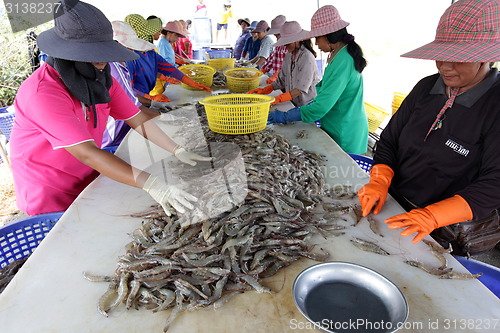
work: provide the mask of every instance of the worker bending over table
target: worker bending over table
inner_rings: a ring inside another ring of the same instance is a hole
[[[173,141],[142,111],[131,101],[122,88],[110,74],[109,62],[130,61],[139,56],[113,40],[112,25],[100,10],[82,1],[70,6],[64,0],[55,14],[55,27],[41,33],[37,40],[39,47],[50,56],[45,63],[23,82],[15,99],[16,119],[12,132],[11,147],[11,158],[17,204],[20,209],[30,215],[66,210],[85,187],[101,173],[119,182],[144,189],[170,214],[167,203],[181,213],[192,206],[191,202],[196,201],[195,197],[174,186],[168,184],[155,176],[134,168],[113,154],[100,149],[103,134],[109,114],[116,119],[122,119],[135,130],[162,148],[172,153],[182,162],[193,165],[198,161],[208,161],[212,159],[188,152]]]

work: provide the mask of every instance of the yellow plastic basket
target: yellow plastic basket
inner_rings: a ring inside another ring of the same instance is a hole
[[[364,104],[366,113],[368,118],[369,132],[374,133],[380,125],[384,120],[390,113],[384,109],[380,107],[365,102]]]
[[[262,76],[262,72],[256,69],[252,68],[235,68],[233,69],[229,69],[224,72],[227,80],[227,85],[230,90],[237,93],[247,92],[258,88],[260,83],[260,77]]]
[[[393,115],[396,113],[400,106],[403,100],[406,98],[407,94],[400,93],[398,92],[394,92],[394,95],[392,103],[392,113]]]
[[[265,95],[253,94],[225,94],[202,98],[199,103],[204,105],[210,129],[214,132],[223,134],[236,135],[254,133],[265,129],[267,123],[270,105],[274,100],[274,97]]]
[[[197,64],[188,65],[180,66],[178,69],[186,75],[195,81],[208,87],[212,85],[213,80],[213,76],[216,70],[210,66]],[[199,90],[192,87],[182,82],[182,87],[191,90]]]
[[[209,66],[213,67],[216,71],[225,71],[225,70],[234,68],[235,60],[235,58],[220,58],[218,59],[208,59],[207,61]]]

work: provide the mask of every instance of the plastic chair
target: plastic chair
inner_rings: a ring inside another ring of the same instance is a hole
[[[477,279],[480,281],[492,292],[500,299],[500,268],[498,268],[480,261],[460,256],[454,256],[470,273],[475,274],[480,273],[484,274]]]
[[[369,173],[370,170],[373,164],[373,159],[370,157],[362,155],[348,153],[348,154],[365,172]]]
[[[45,237],[52,228],[58,221],[65,211],[57,212],[42,214],[31,217],[12,223],[0,228],[0,269],[17,260],[23,259],[31,254]]]

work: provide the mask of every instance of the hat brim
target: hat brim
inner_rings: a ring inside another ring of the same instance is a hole
[[[281,46],[300,41],[305,40],[310,38],[309,35],[309,31],[303,30],[302,31],[292,36],[283,37],[283,36],[273,45],[274,47]]]
[[[403,57],[451,62],[495,62],[500,61],[500,48],[498,48],[498,43],[483,43],[473,42],[455,43],[434,41],[411,51],[403,54],[400,56]]]
[[[240,26],[242,22],[244,22],[248,24],[250,26],[251,23],[248,21],[244,19],[238,19],[238,23]]]
[[[338,21],[334,24],[326,27],[322,27],[317,29],[311,29],[310,33],[309,34],[309,38],[312,38],[326,35],[340,30],[348,26],[351,23],[341,20]]]
[[[98,42],[90,42],[86,43],[63,39],[56,34],[53,28],[41,33],[37,38],[37,43],[40,49],[47,54],[53,57],[68,60],[86,62],[107,62],[130,61],[138,58],[139,56],[114,40]]]

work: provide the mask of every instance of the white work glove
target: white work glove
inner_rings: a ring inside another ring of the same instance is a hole
[[[172,213],[168,207],[167,203],[173,207],[178,213],[185,213],[185,208],[192,209],[195,207],[189,201],[196,202],[197,198],[190,194],[174,186],[166,184],[156,176],[150,175],[144,184],[143,189],[150,194],[152,198],[160,204],[164,210],[167,216],[171,216]]]
[[[194,166],[197,164],[195,161],[211,161],[213,157],[206,157],[199,155],[198,154],[186,151],[183,147],[178,147],[174,152],[175,157],[179,159],[181,162]]]

